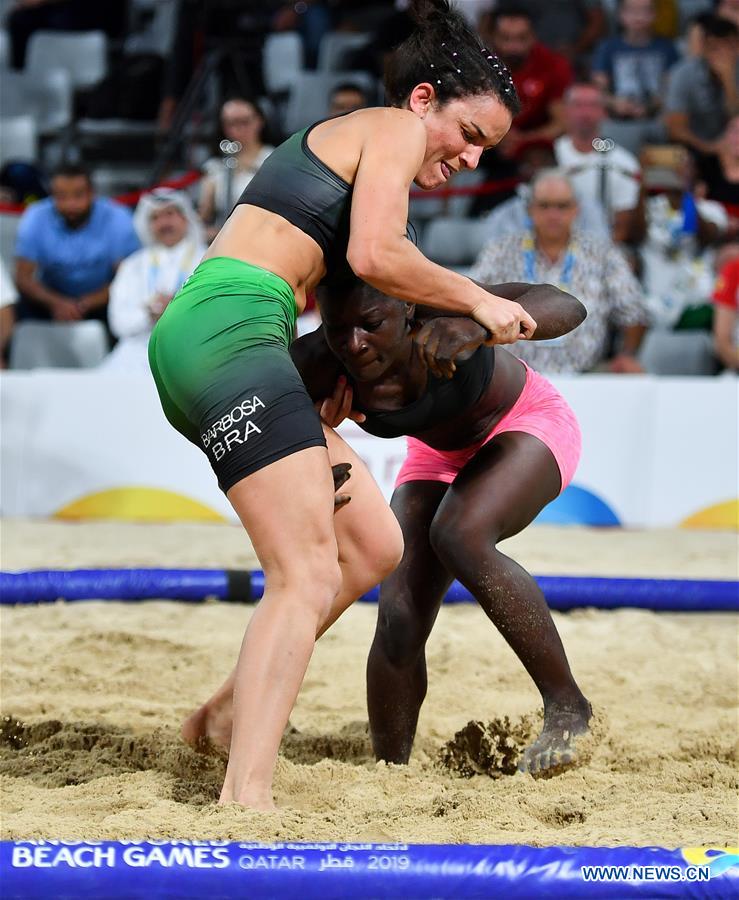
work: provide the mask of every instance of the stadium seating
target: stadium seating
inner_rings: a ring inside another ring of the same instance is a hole
[[[284,126],[286,133],[290,134],[326,116],[331,92],[338,84],[349,81],[361,86],[372,99],[377,94],[377,83],[373,76],[366,72],[348,71],[321,72],[304,71],[292,87],[285,109]]]
[[[29,42],[26,66],[26,71],[36,77],[49,70],[61,68],[68,72],[74,89],[90,88],[102,81],[108,72],[107,50],[107,37],[103,31],[74,32],[39,31],[33,34]]]
[[[24,321],[19,323],[14,330],[10,356],[10,368],[15,369],[30,369],[47,367],[64,368],[83,368],[98,366],[110,350],[108,335],[102,323],[94,320],[78,322],[42,322]]]
[[[360,49],[369,42],[371,35],[363,33],[337,32],[328,32],[322,39],[318,55],[318,70],[327,72],[341,70],[346,63],[345,56],[348,52]]]
[[[485,222],[451,217],[438,217],[429,223],[423,237],[423,250],[428,257],[438,263],[460,271],[467,271],[479,254],[485,242],[487,229]]]
[[[37,129],[32,114],[0,118],[0,166],[9,161],[23,161],[32,162],[37,159]]]
[[[267,91],[271,94],[279,94],[289,91],[298,80],[303,70],[304,55],[302,42],[298,32],[281,32],[268,35],[264,43],[263,52],[263,67],[262,74]]]
[[[12,271],[16,238],[17,233],[20,220],[20,216],[13,214],[4,214],[0,216],[0,257],[8,269]]]
[[[649,374],[662,375],[704,376],[715,375],[719,367],[713,349],[713,342],[710,334],[702,331],[669,331],[651,330],[645,335],[639,353],[639,362]]]
[[[23,72],[5,71],[0,78],[0,108],[4,117],[12,116],[31,115],[35,121],[39,136],[49,136],[60,132],[72,122],[73,96],[71,77],[67,69],[57,68],[50,68],[35,74]]]

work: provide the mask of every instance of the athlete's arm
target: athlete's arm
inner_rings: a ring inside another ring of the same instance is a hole
[[[585,320],[587,313],[585,306],[574,296],[550,284],[534,284],[514,282],[494,285],[485,285],[478,282],[485,290],[518,303],[537,321],[537,328],[532,340],[550,340],[568,333],[576,328]]]
[[[457,317],[445,315],[437,310],[417,306],[413,317],[419,326],[414,338],[417,347],[431,371],[438,376],[451,377],[458,363],[468,359],[491,335],[476,322],[467,317]],[[497,295],[517,302],[537,320],[537,329],[532,340],[548,340],[570,332],[580,325],[587,315],[584,305],[573,296],[552,285],[544,284],[507,283],[494,285],[479,285],[484,289]]]
[[[473,280],[475,284],[489,293],[519,303],[537,322],[537,331],[531,340],[549,340],[570,332],[580,325],[587,315],[586,308],[576,297],[550,284],[535,284],[514,282],[489,285]],[[452,318],[465,314],[452,313],[428,305],[416,304],[414,318],[418,322],[425,322],[434,318]]]
[[[529,337],[536,327],[535,321],[516,304],[478,289],[466,278],[428,260],[405,236],[408,213],[408,193],[413,179],[422,166],[426,147],[426,133],[423,124],[413,113],[399,110],[386,110],[382,127],[376,128],[364,143],[354,183],[347,259],[355,274],[382,292],[397,298],[471,316],[487,328],[499,343],[513,343],[520,337]]]

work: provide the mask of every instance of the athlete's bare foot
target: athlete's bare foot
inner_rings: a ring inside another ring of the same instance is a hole
[[[232,780],[228,771],[227,772],[223,787],[219,798],[218,805],[226,805],[232,803],[236,803],[242,806],[262,812],[274,812],[278,811],[273,799],[270,786],[248,780],[237,789],[234,788]]]
[[[232,721],[231,703],[225,703],[218,705],[208,702],[190,715],[184,722],[181,728],[181,734],[184,740],[198,751],[207,751],[214,746],[228,753],[231,739]]]
[[[270,796],[270,798],[245,796],[242,800],[230,795],[225,795],[225,788],[218,801],[218,805],[226,805],[232,803],[237,803],[242,806],[248,808],[261,812],[276,812],[279,810]]]
[[[550,703],[545,709],[544,723],[540,735],[524,752],[518,767],[519,771],[526,772],[535,777],[552,777],[586,762],[588,756],[578,744],[590,730],[589,724],[592,717],[592,710],[589,703],[583,697],[583,702],[575,706],[564,704]]]

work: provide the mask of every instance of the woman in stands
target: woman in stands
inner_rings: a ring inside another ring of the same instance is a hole
[[[228,215],[237,199],[273,150],[272,146],[263,142],[262,136],[265,125],[264,115],[256,103],[242,98],[233,98],[225,102],[221,110],[221,123],[224,135],[228,141],[237,143],[242,147],[229,162],[235,164],[235,168],[227,169],[223,157],[214,157],[206,161],[203,168],[205,174],[202,180],[198,212],[206,228],[209,240],[216,236],[218,226]]]
[[[445,0],[414,0],[411,6],[420,26],[389,59],[385,88],[391,108],[362,110],[318,124],[293,136],[270,155],[250,183],[205,258],[161,317],[150,339],[150,363],[166,416],[173,426],[205,451],[223,489],[248,533],[265,573],[266,591],[248,626],[237,663],[231,752],[220,800],[272,810],[272,779],[280,741],[320,630],[364,587],[350,578],[353,553],[374,559],[374,571],[365,573],[368,583],[391,572],[402,556],[402,540],[395,520],[364,467],[332,432],[328,438],[287,350],[307,293],[346,261],[358,276],[390,295],[474,317],[498,344],[531,336],[536,322],[517,304],[486,292],[469,280],[430,262],[405,238],[409,187],[413,183],[424,189],[439,187],[458,169],[476,167],[482,151],[500,142],[519,107],[510,74]],[[336,463],[353,462],[350,494],[354,500],[334,517],[334,487],[329,459]]]

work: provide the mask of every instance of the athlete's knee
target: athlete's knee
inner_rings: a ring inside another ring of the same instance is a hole
[[[376,558],[375,566],[377,571],[378,581],[382,581],[394,572],[402,560],[404,551],[404,542],[401,527],[393,514],[389,513],[383,528],[380,544]]]
[[[303,608],[309,608],[322,619],[327,615],[340,591],[342,584],[342,574],[339,565],[335,546],[329,544],[324,547],[320,545],[303,548],[283,566],[275,567],[265,571],[265,587],[268,592],[277,591],[283,596],[292,597]]]
[[[402,560],[404,549],[402,530],[394,515],[388,508],[384,518],[373,519],[344,537],[341,544],[342,560],[349,564],[366,578],[368,588],[378,584],[394,572]]]
[[[376,645],[386,659],[391,665],[402,668],[414,664],[424,647],[432,624],[427,623],[410,601],[410,597],[395,593],[391,598],[381,590],[376,636]]]
[[[494,548],[500,537],[500,529],[496,526],[495,518],[487,514],[484,521],[480,521],[470,512],[466,514],[464,510],[457,508],[449,510],[440,510],[432,521],[429,532],[429,541],[436,555],[450,571],[456,571],[470,560],[476,558]]]

